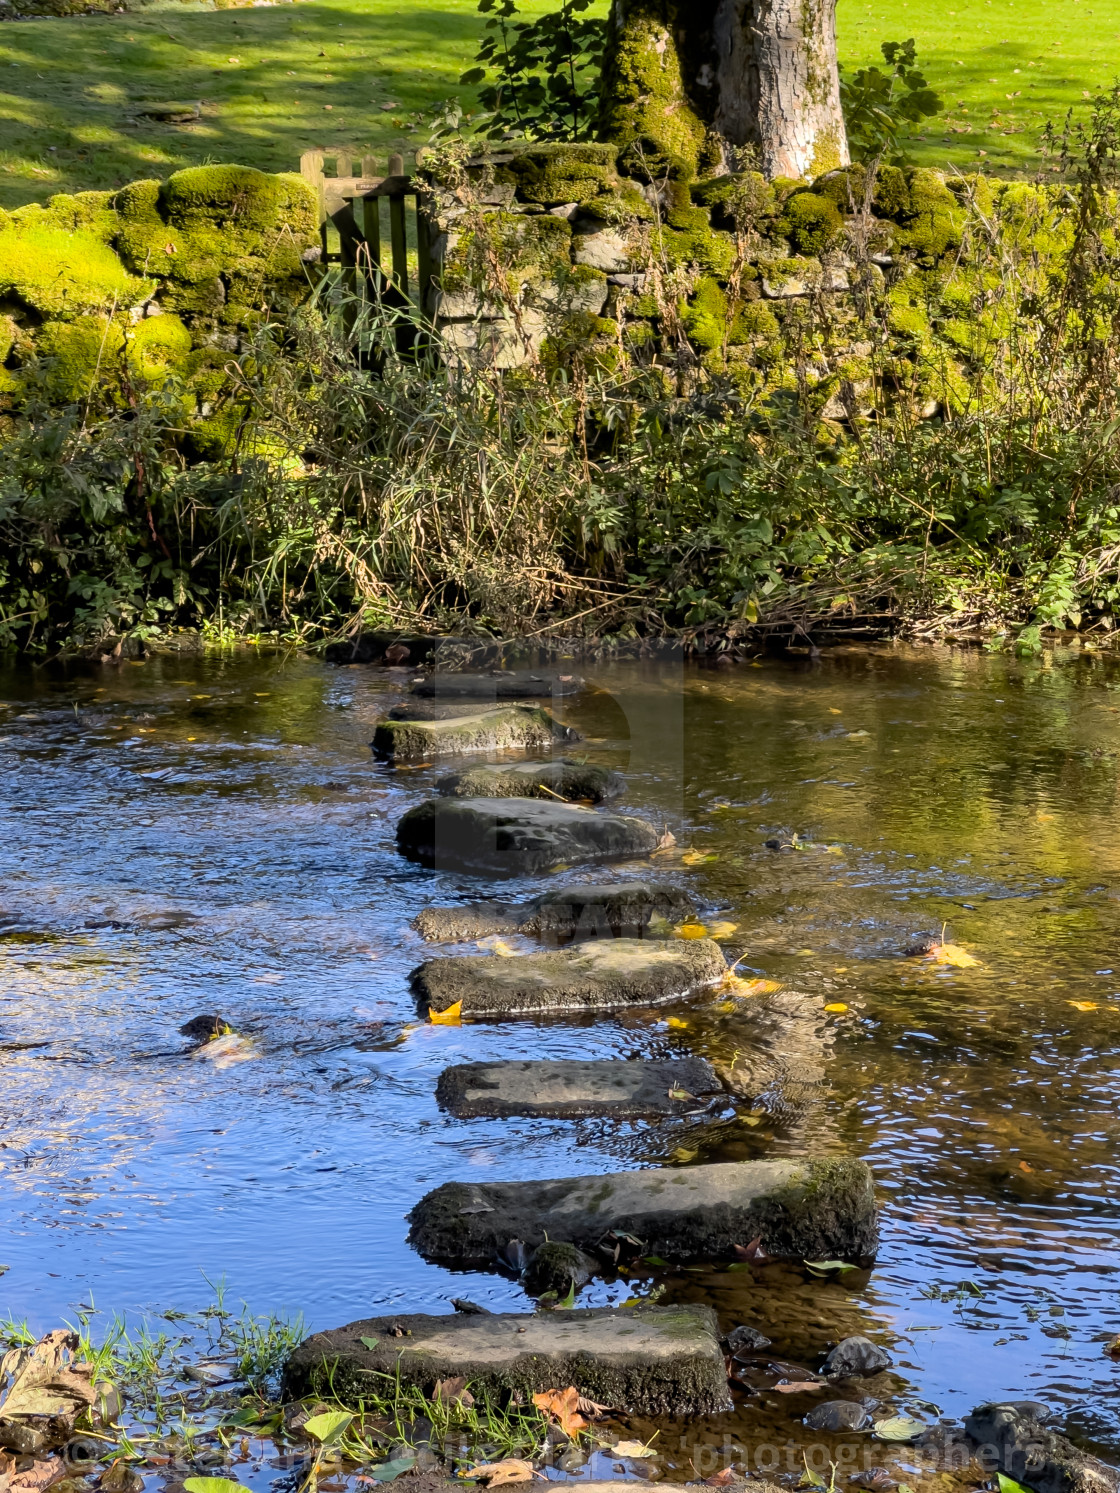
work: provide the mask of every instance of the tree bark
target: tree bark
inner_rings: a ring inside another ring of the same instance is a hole
[[[849,163],[848,148],[840,104],[835,31],[835,0],[614,0],[604,85],[603,134],[677,175],[692,175],[702,168],[726,169],[735,147],[753,146],[766,176],[811,177]]]

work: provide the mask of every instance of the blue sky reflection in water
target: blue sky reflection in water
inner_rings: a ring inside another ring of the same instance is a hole
[[[726,1320],[761,1324],[784,1355],[814,1365],[834,1338],[860,1329],[893,1347],[903,1383],[956,1416],[987,1396],[1034,1395],[1059,1407],[1066,1428],[1110,1457],[1120,1454],[1119,1368],[1102,1349],[1120,1329],[1115,1119],[1120,1088],[1120,668],[1100,656],[1066,649],[1033,663],[958,651],[883,649],[720,670],[626,662],[587,669],[599,691],[565,708],[593,758],[632,770],[626,805],[668,825],[685,853],[657,863],[738,928],[725,944],[747,972],[819,998],[820,1017],[799,1033],[759,1111],[663,1126],[447,1120],[433,1104],[435,1077],[450,1060],[499,1056],[639,1056],[698,1050],[727,1063],[759,1038],[749,1000],[579,1022],[433,1027],[417,1020],[406,977],[425,952],[408,921],[423,904],[470,897],[471,878],[428,874],[397,856],[393,826],[439,775],[436,767],[397,773],[372,762],[367,743],[401,679],[276,655],[160,659],[68,677],[23,669],[0,676],[0,1264],[0,1307],[44,1330],[91,1298],[104,1310],[197,1309],[218,1277],[258,1312],[301,1312],[315,1328],[394,1309],[446,1311],[452,1295],[511,1310],[529,1306],[514,1282],[428,1267],[405,1244],[405,1212],[425,1190],[451,1178],[512,1178],[826,1150],[864,1155],[875,1168],[885,1205],[883,1254],[871,1277],[821,1283],[788,1269],[667,1275],[667,1299],[711,1300]],[[252,1040],[251,1056],[237,1063],[187,1055],[178,1025],[198,1012],[219,1011]],[[899,957],[915,936],[943,928],[980,961],[966,970]],[[623,1282],[586,1290],[585,1305],[623,1299]],[[765,1412],[745,1406],[734,1419],[741,1435]]]

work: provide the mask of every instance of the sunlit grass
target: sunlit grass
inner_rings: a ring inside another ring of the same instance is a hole
[[[481,22],[472,0],[401,6],[394,0],[314,0],[221,10],[165,0],[142,13],[0,25],[0,205],[11,207],[58,192],[109,187],[209,160],[242,161],[270,170],[295,169],[302,150],[318,146],[385,158],[392,149],[408,152],[426,139],[420,114],[450,96],[470,97],[457,80],[473,56]],[[1033,171],[1038,133],[1047,117],[1059,116],[1095,87],[1111,81],[1120,61],[1120,0],[1072,0],[1065,27],[1058,27],[1040,0],[955,0],[952,10],[901,0],[839,0],[841,61],[852,68],[877,59],[880,41],[916,37],[920,60],[950,106],[947,121],[915,132],[912,154],[925,164]],[[152,101],[202,101],[199,121],[177,126],[135,120],[135,105]],[[544,10],[548,0],[522,0],[526,15]]]

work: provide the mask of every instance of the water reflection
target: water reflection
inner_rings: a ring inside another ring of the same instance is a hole
[[[312,1328],[399,1306],[446,1311],[452,1295],[522,1310],[519,1288],[497,1276],[451,1276],[406,1249],[404,1215],[423,1191],[455,1176],[501,1178],[829,1150],[866,1156],[886,1203],[883,1254],[871,1277],[816,1281],[784,1267],[670,1275],[667,1298],[711,1301],[725,1322],[760,1325],[783,1356],[815,1367],[832,1340],[856,1330],[895,1344],[900,1384],[956,1415],[986,1396],[1029,1395],[1059,1405],[1073,1430],[1107,1456],[1120,1453],[1115,1366],[1101,1350],[1117,1330],[1116,1108],[1120,1079],[1120,824],[1116,816],[1120,673],[1110,660],[1067,651],[1033,664],[972,653],[888,649],[829,654],[810,670],[773,662],[720,672],[624,662],[590,669],[599,692],[564,705],[593,759],[629,768],[628,805],[672,827],[679,844],[655,869],[694,888],[710,913],[737,925],[725,944],[744,977],[777,982],[776,992],[591,1021],[450,1028],[419,1024],[405,982],[423,947],[407,924],[422,905],[478,895],[471,877],[427,873],[396,855],[394,823],[437,774],[377,767],[367,751],[373,723],[404,682],[369,669],[328,670],[307,659],[247,656],[156,660],[74,679],[23,670],[0,677],[2,887],[0,891],[0,1214],[4,1226],[0,1306],[48,1327],[90,1292],[108,1308],[195,1307],[219,1274],[259,1310],[303,1311]],[[449,1061],[495,1057],[669,1055],[700,1050],[730,1077],[736,1108],[668,1126],[448,1120],[433,1104],[435,1076]],[[791,1436],[807,1406],[744,1396],[734,1417],[682,1433],[684,1453],[701,1438]],[[198,1011],[219,1011],[254,1043],[254,1058],[226,1065],[189,1058],[177,1028]],[[943,932],[979,961],[962,969],[903,956],[918,935]],[[622,1282],[590,1288],[587,1303],[622,1299]]]

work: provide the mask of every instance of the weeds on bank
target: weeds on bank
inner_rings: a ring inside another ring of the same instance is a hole
[[[907,628],[920,637],[986,632],[996,645],[1036,650],[1043,629],[1071,625],[1108,634],[1120,596],[1120,249],[1112,223],[1120,172],[1120,89],[1096,99],[1089,122],[1050,136],[1051,158],[1068,183],[1067,200],[989,211],[973,200],[956,265],[913,275],[916,319],[958,327],[960,363],[940,414],[921,419],[908,381],[932,353],[916,334],[911,357],[899,359],[892,286],[867,279],[859,313],[870,350],[867,404],[840,421],[823,417],[803,379],[763,404],[730,376],[704,367],[686,340],[679,311],[692,273],[650,262],[660,350],[573,342],[506,372],[437,363],[416,322],[331,280],[287,322],[267,326],[229,368],[238,438],[223,461],[190,461],[183,455],[182,404],[172,383],[148,390],[134,408],[29,409],[0,449],[0,643],[34,649],[158,637],[179,625],[303,642],[357,628],[423,628],[452,633],[637,638],[671,630],[732,636],[809,633],[814,627]],[[441,190],[460,194],[484,295],[511,298],[462,161],[448,147]],[[808,298],[786,329],[803,364],[833,335],[828,297]]]

